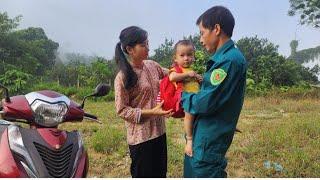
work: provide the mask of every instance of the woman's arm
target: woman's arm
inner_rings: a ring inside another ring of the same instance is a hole
[[[153,116],[170,116],[172,115],[171,110],[167,111],[162,110],[162,106],[163,102],[158,105],[152,109],[148,109],[134,108],[129,105],[129,96],[128,92],[125,88],[123,83],[122,76],[121,77],[120,75],[116,77],[114,85],[115,87],[115,99],[116,113],[123,119],[129,122],[134,123],[140,123],[142,118]]]
[[[116,113],[123,119],[129,122],[134,123],[140,123],[140,122],[142,111],[140,108],[134,108],[130,106],[129,105],[129,95],[127,90],[125,89],[123,81],[123,74],[118,74],[116,78],[115,79],[114,85],[115,89],[115,101]]]

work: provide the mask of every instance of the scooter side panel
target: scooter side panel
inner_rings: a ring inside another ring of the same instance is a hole
[[[75,174],[74,178],[85,178],[87,175],[89,162],[88,161],[88,156],[86,151],[85,150],[83,154],[82,152],[82,155],[77,169]]]
[[[19,170],[11,152],[9,145],[8,138],[8,133],[6,128],[5,131],[2,133],[0,145],[0,177],[3,178],[16,178],[20,177],[20,175]]]

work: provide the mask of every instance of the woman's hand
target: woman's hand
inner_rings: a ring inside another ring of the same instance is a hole
[[[172,113],[172,109],[166,111],[162,109],[162,108],[164,101],[162,101],[162,102],[157,105],[157,106],[152,109],[152,110],[154,114],[154,115],[158,115],[168,117],[172,116],[173,112]]]
[[[166,111],[162,109],[162,106],[164,102],[163,100],[162,102],[158,104],[158,105],[151,109],[143,109],[142,112],[142,116],[146,117],[155,116],[162,116],[169,117],[173,115],[172,109]]]

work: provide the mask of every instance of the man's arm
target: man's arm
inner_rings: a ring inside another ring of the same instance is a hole
[[[230,97],[235,89],[236,86],[242,76],[242,71],[243,65],[237,63],[232,61],[224,61],[216,66],[211,73],[210,81],[212,86],[210,88],[202,89],[196,94],[194,93],[188,93],[184,92],[182,96],[183,107],[185,111],[194,114],[200,114],[213,113],[217,109],[223,105]]]

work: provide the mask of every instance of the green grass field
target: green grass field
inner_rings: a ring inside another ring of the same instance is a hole
[[[292,99],[270,98],[259,97],[257,98],[247,98],[239,120],[238,127],[242,132],[235,135],[234,140],[227,154],[228,162],[227,172],[229,177],[320,177],[320,103],[319,99],[302,99],[298,100]],[[88,101],[85,108],[89,112],[97,115],[104,124],[100,124],[87,121],[80,123],[67,123],[62,125],[62,128],[70,130],[78,129],[82,132],[86,147],[90,158],[89,177],[130,177],[130,173],[129,169],[131,161],[129,157],[125,133],[124,121],[115,114],[114,106],[113,102],[96,102]],[[183,167],[183,149],[184,145],[183,130],[183,123],[178,119],[169,119],[166,124],[167,125],[168,153],[168,177],[182,177]]]

